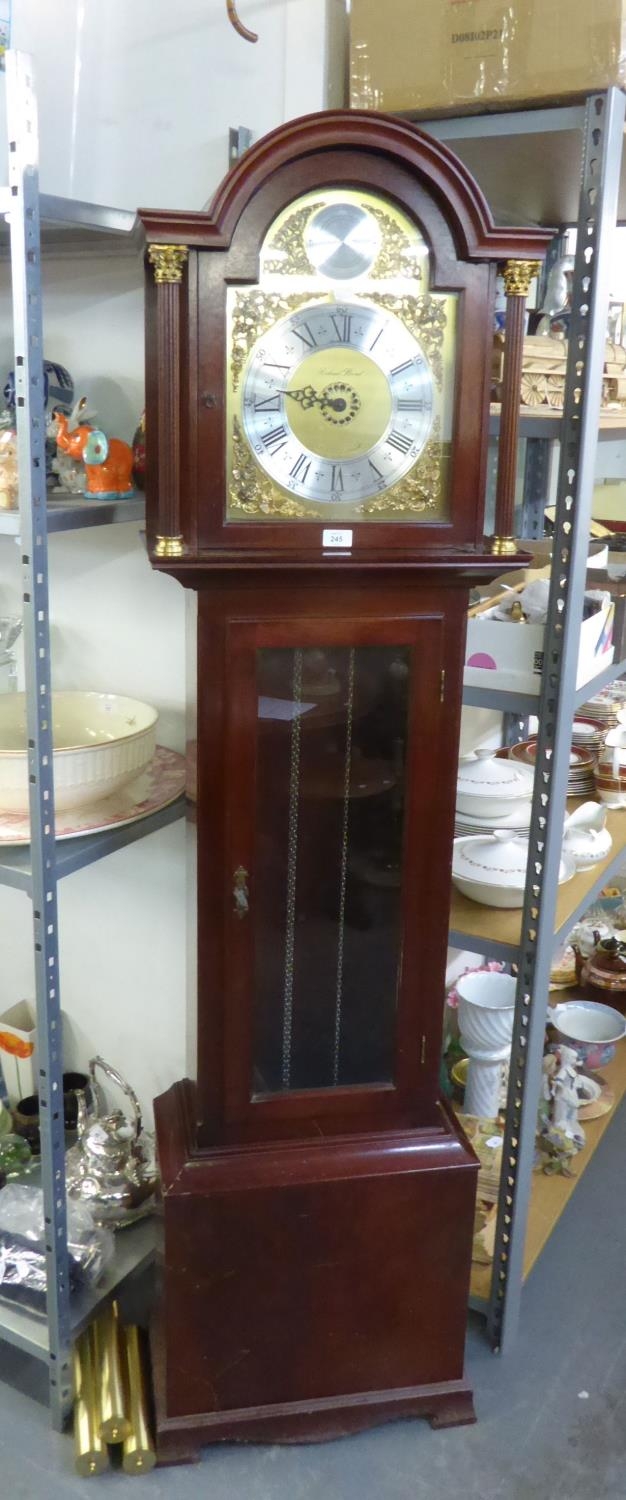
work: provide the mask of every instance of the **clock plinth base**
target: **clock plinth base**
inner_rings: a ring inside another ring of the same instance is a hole
[[[157,1439],[159,1462],[188,1462],[203,1445],[218,1441],[305,1442],[326,1440],[409,1415],[428,1417],[434,1427],[475,1421],[471,1392],[462,1375],[477,1163],[465,1139],[444,1110],[427,1129],[388,1129],[311,1141],[293,1140],[194,1151],[194,1089],[189,1082],[177,1085],[156,1101],[155,1112],[163,1185],[164,1246],[160,1304],[153,1334]]]

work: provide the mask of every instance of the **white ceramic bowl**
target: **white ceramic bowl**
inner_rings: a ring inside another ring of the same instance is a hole
[[[505,758],[497,757],[489,750],[479,750],[461,758],[459,765],[457,784],[457,811],[460,813],[486,817],[492,820],[508,813],[515,804],[532,797],[534,771],[532,767]]]
[[[464,975],[455,983],[459,999],[459,1025],[463,1044],[466,1051],[478,1050],[488,1052],[505,1048],[511,1043],[516,987],[516,981],[513,976],[496,972],[478,972]]]
[[[59,692],[52,695],[53,757],[55,804],[59,810],[71,809],[102,801],[136,778],[154,758],[158,711],[143,702],[114,694],[91,692]],[[0,810],[23,813],[28,811],[27,731],[25,694],[0,695]]]
[[[523,907],[529,847],[528,839],[499,830],[492,835],[462,837],[454,840],[452,876],[454,883],[462,893],[478,903],[506,909]],[[571,855],[563,852],[559,873],[559,884],[572,878],[576,870],[576,863]]]

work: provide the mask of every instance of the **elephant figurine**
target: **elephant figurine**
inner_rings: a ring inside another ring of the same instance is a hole
[[[133,495],[134,491],[132,474],[133,464],[133,452],[129,444],[117,438],[108,438],[103,431],[83,421],[74,426],[66,414],[58,409],[55,414],[54,433],[59,453],[83,463],[85,473],[84,494],[99,499],[107,499]]]

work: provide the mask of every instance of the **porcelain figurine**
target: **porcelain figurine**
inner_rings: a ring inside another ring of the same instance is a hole
[[[553,1151],[560,1145],[565,1146],[565,1155],[571,1154],[564,1143],[571,1142],[574,1150],[579,1151],[585,1144],[585,1135],[578,1119],[578,1109],[590,1096],[586,1080],[580,1077],[578,1070],[580,1065],[574,1048],[560,1045],[556,1051],[545,1056],[543,1062],[543,1097],[545,1106],[543,1132]]]
[[[19,487],[18,483],[17,435],[12,429],[6,428],[0,432],[0,510],[11,510],[17,508]]]
[[[100,499],[110,499],[134,494],[132,474],[133,466],[133,451],[129,444],[120,439],[107,437],[102,430],[94,427],[84,420],[73,426],[66,413],[58,409],[55,415],[55,436],[58,450],[72,459],[80,461],[84,469],[82,490],[85,495]]]
[[[48,422],[46,436],[46,477],[49,484],[54,482],[56,448],[53,434],[50,430],[49,422],[52,415],[56,410],[61,410],[69,414],[74,402],[74,385],[72,376],[66,368],[57,362],[44,359],[43,368],[44,405]],[[9,426],[15,426],[16,390],[15,373],[12,369],[7,376],[3,390]]]

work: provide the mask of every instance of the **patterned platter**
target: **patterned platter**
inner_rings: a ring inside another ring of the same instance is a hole
[[[161,746],[157,746],[153,760],[141,776],[109,798],[82,808],[59,811],[56,815],[56,839],[64,840],[104,831],[115,826],[124,826],[147,817],[175,801],[185,791],[186,763],[185,756]],[[6,847],[28,845],[30,841],[30,823],[27,815],[0,810],[0,846]]]

